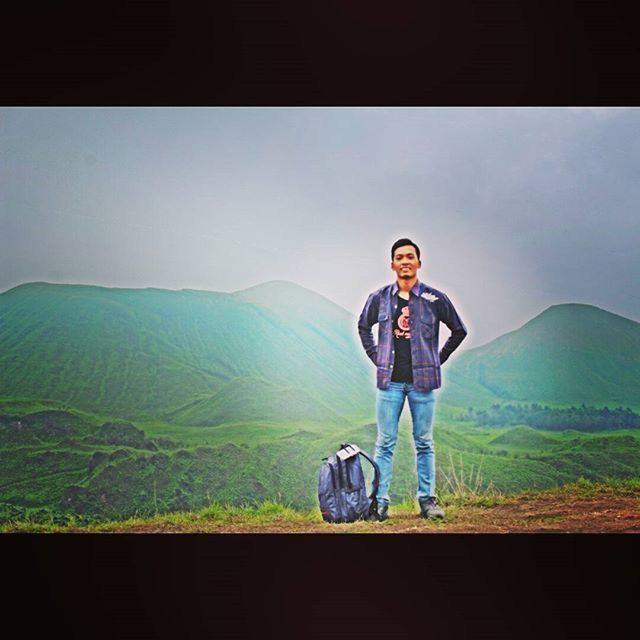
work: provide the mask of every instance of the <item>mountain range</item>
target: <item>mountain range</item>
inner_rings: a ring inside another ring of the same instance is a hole
[[[343,424],[373,418],[375,383],[374,369],[359,345],[355,316],[326,298],[291,282],[274,281],[233,293],[181,290],[108,288],[85,285],[26,283],[0,294],[0,397],[52,400],[106,417],[151,420],[203,426],[262,421],[304,421]],[[494,402],[527,401],[561,404],[583,403],[639,406],[640,356],[640,323],[590,305],[569,303],[551,306],[521,327],[482,346],[465,351],[464,343],[443,367],[444,382],[440,401],[458,407],[481,407]]]

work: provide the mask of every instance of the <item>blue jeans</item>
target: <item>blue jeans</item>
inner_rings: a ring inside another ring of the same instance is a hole
[[[377,389],[376,409],[377,413],[377,434],[375,460],[380,469],[380,480],[377,499],[380,504],[389,504],[389,490],[392,474],[393,455],[397,439],[399,419],[407,396],[412,417],[414,444],[415,442],[418,481],[418,489],[417,496],[419,500],[435,495],[435,452],[432,435],[435,404],[434,390],[427,392],[416,391],[411,383],[391,382],[389,388],[385,390]]]

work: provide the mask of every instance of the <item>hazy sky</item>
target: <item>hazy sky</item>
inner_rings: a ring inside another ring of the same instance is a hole
[[[582,301],[640,321],[640,259],[640,109],[513,108],[509,109],[249,108],[8,108],[0,109],[0,292],[28,281],[83,283],[108,286],[233,291],[274,279],[290,280],[321,293],[357,315],[370,291],[394,279],[389,267],[389,246],[400,236],[410,236],[421,246],[423,262],[420,279],[448,293],[471,332],[465,346],[479,345],[522,324],[552,304]]]

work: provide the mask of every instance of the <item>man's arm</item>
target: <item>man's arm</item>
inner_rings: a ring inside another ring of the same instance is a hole
[[[379,301],[379,297],[376,293],[372,293],[368,298],[360,315],[358,322],[358,330],[363,347],[367,355],[376,366],[377,364],[377,346],[374,340],[371,328],[378,321]]]
[[[462,320],[456,311],[452,303],[444,293],[439,301],[440,320],[445,323],[452,333],[443,346],[439,354],[440,364],[443,364],[466,337],[468,332]]]

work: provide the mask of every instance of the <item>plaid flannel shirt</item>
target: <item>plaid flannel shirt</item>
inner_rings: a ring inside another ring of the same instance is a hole
[[[441,376],[440,365],[444,363],[467,335],[467,329],[447,296],[443,293],[418,281],[411,290],[408,303],[410,314],[410,345],[414,388],[424,392],[441,387]],[[393,317],[398,304],[398,286],[396,282],[381,288],[369,295],[358,321],[358,329],[361,341],[367,355],[377,367],[377,388],[386,390],[390,384],[394,360]],[[439,322],[443,322],[452,333],[439,353]],[[379,341],[376,346],[372,333],[372,325],[379,323],[378,334]]]

